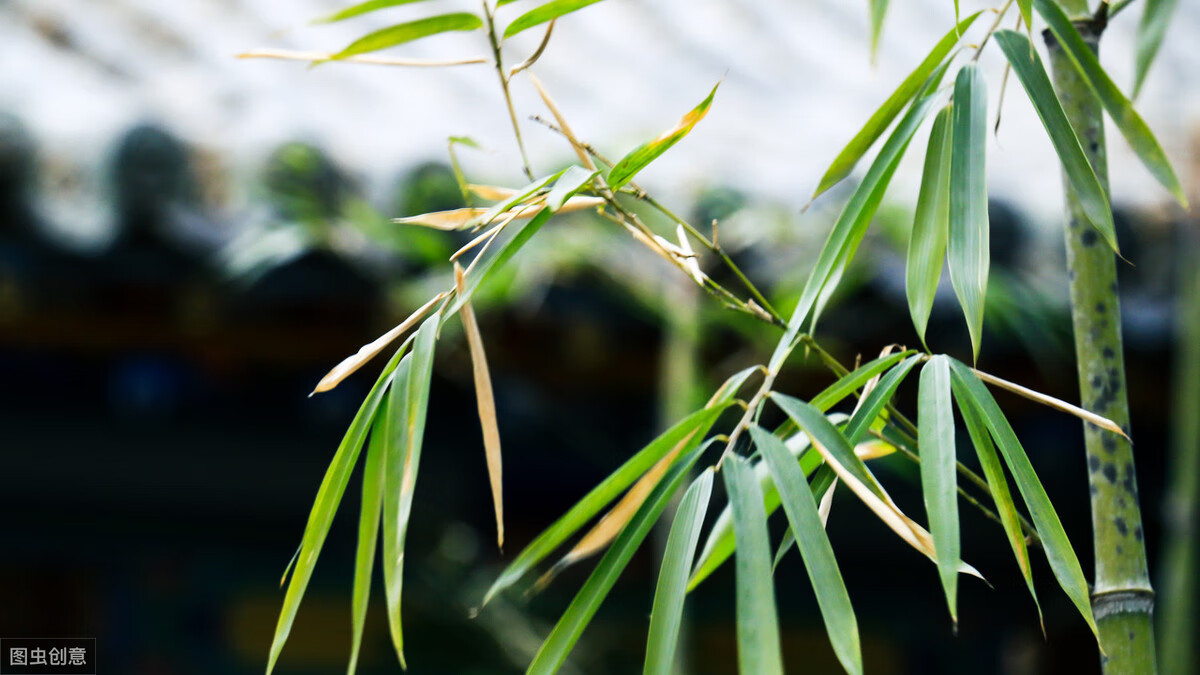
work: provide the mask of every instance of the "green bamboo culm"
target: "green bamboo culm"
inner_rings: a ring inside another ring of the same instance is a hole
[[[1169,481],[1164,506],[1164,526],[1163,547],[1158,582],[1163,593],[1157,618],[1160,638],[1159,660],[1163,673],[1186,673],[1194,669],[1200,655],[1195,638],[1199,629],[1196,607],[1197,593],[1197,577],[1200,573],[1200,446],[1200,343],[1200,267],[1192,263],[1200,253],[1200,236],[1192,222],[1183,233],[1184,240],[1177,251],[1183,264],[1177,294],[1178,299],[1176,352],[1172,452],[1168,460]]]
[[[1103,672],[1113,674],[1157,673],[1152,617],[1154,594],[1149,580],[1132,445],[1121,436],[1085,423],[1084,431],[1091,499],[1095,563],[1092,604],[1100,634]],[[1068,177],[1064,174],[1067,264],[1081,401],[1085,408],[1112,420],[1128,432],[1129,418],[1115,255],[1089,221]],[[1043,34],[1049,51],[1054,88],[1099,180],[1108,193],[1106,148],[1102,105],[1071,59],[1048,30]],[[1093,51],[1097,51],[1104,24],[1091,20],[1075,21],[1076,28]]]

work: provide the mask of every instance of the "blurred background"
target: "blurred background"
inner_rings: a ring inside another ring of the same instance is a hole
[[[434,70],[236,60],[253,46],[335,51],[369,30],[428,13],[420,4],[321,28],[307,22],[342,6],[334,0],[3,0],[0,4],[0,604],[0,636],[97,637],[103,674],[261,673],[282,599],[277,581],[297,545],[326,465],[380,365],[375,363],[328,394],[306,397],[323,373],[451,282],[445,261],[465,237],[389,224],[389,218],[463,206],[448,152],[449,136],[470,136],[480,147],[454,147],[468,181],[517,187],[525,183],[495,74],[487,65]],[[404,604],[408,663],[413,673],[520,673],[589,570],[580,564],[532,599],[515,592],[468,618],[497,572],[528,541],[664,426],[701,403],[725,376],[766,358],[775,336],[695,295],[688,281],[602,220],[580,213],[555,220],[477,297],[493,377],[504,449],[507,549],[497,551],[467,350],[454,321],[439,343],[425,453],[409,535]],[[865,1],[609,0],[561,22],[536,71],[583,139],[614,158],[670,126],[722,80],[712,113],[638,180],[644,187],[697,225],[719,219],[721,242],[778,307],[789,310],[851,186],[842,185],[800,212],[830,159],[954,21],[952,2],[894,2],[873,64]],[[952,635],[935,568],[899,541],[854,499],[839,493],[828,528],[860,620],[868,673],[1047,673],[1098,667],[1094,640],[1035,554],[1046,639],[999,527],[964,507],[964,554],[995,586],[963,582],[958,636]],[[989,150],[993,267],[981,368],[1063,399],[1077,400],[1059,216],[1062,193],[1052,150],[1024,96],[1010,92]],[[1158,577],[1173,424],[1200,406],[1173,396],[1182,353],[1180,318],[1198,294],[1177,292],[1196,262],[1196,221],[1174,205],[1110,128],[1110,162],[1118,232],[1128,264],[1120,268],[1130,397],[1149,560]],[[904,295],[904,261],[923,152],[912,152],[822,324],[823,344],[845,362],[871,358],[889,343],[916,344]],[[358,496],[353,478],[277,673],[328,673],[344,669],[349,648],[350,589]],[[1200,6],[1182,2],[1138,105],[1197,202],[1200,198],[1200,79],[1190,41],[1200,34]],[[1001,396],[1091,576],[1087,475],[1078,421],[1010,396]],[[624,673],[639,670],[657,566],[653,545],[636,557],[576,648],[571,673]],[[729,673],[736,669],[732,568],[700,586],[689,603],[684,672]],[[786,662],[799,672],[838,672],[799,557],[792,554],[776,572]],[[516,79],[513,94],[536,174],[574,161],[562,139],[528,116],[546,113],[526,80]],[[969,355],[965,326],[945,278],[930,326],[932,349]],[[1136,4],[1105,33],[1103,62],[1123,88],[1132,78]],[[360,673],[397,672],[377,591],[369,614]],[[435,38],[396,49],[397,55],[430,58],[485,55],[488,46],[476,35]],[[888,458],[877,469],[904,509],[923,519],[915,466]],[[779,383],[789,393],[809,397],[832,380],[817,361],[798,358]],[[1003,64],[991,49],[983,57],[995,116]],[[530,34],[506,49],[510,64],[523,60],[541,38]],[[916,403],[912,383],[899,392],[903,409]],[[646,219],[664,235],[674,229],[647,211]]]

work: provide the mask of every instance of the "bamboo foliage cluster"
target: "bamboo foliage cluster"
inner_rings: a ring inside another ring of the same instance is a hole
[[[784,318],[720,247],[715,223],[709,236],[658,203],[634,181],[640,172],[687,135],[714,104],[717,86],[675,125],[612,163],[576,136],[559,106],[532,72],[527,74],[579,161],[577,165],[534,179],[508,89],[513,78],[533,67],[550,41],[556,21],[599,0],[550,0],[518,14],[500,30],[496,19],[513,0],[483,1],[481,13],[443,13],[377,30],[330,55],[259,49],[244,56],[419,66],[490,64],[497,72],[529,183],[521,188],[470,185],[454,162],[464,193],[493,204],[398,219],[396,225],[476,232],[477,236],[452,256],[456,282],[415,311],[409,318],[332,369],[313,393],[328,391],[415,328],[394,353],[354,418],[321,484],[291,574],[266,670],[271,672],[281,651],[351,473],[366,446],[353,598],[353,640],[349,671],[355,671],[379,538],[390,634],[401,665],[405,662],[401,611],[405,536],[419,469],[433,360],[441,327],[458,314],[466,330],[494,504],[498,546],[504,543],[500,440],[483,342],[470,305],[473,294],[555,215],[586,211],[610,221],[725,306],[783,332],[769,361],[731,376],[706,403],[639,450],[517,554],[484,595],[481,606],[526,579],[574,537],[576,543],[537,580],[542,587],[564,568],[596,554],[602,556],[529,665],[530,673],[553,673],[561,667],[625,567],[677,492],[684,495],[672,521],[652,609],[644,672],[671,672],[686,597],[731,556],[735,558],[740,672],[783,673],[773,576],[774,565],[794,546],[804,560],[835,654],[848,673],[863,671],[857,620],[825,529],[832,492],[843,485],[897,535],[936,565],[951,620],[956,621],[959,574],[980,575],[960,557],[959,498],[999,522],[1034,602],[1030,544],[1041,549],[1058,584],[1100,639],[1080,562],[1029,458],[986,384],[1001,387],[1081,418],[1107,433],[1126,434],[1111,420],[977,370],[928,347],[926,330],[935,290],[946,265],[971,337],[974,359],[981,348],[989,266],[986,161],[988,85],[975,62],[992,37],[1036,110],[1094,233],[1116,253],[1118,249],[1108,196],[1062,107],[1029,34],[1036,16],[1045,23],[1149,171],[1182,202],[1183,190],[1153,135],[1086,46],[1062,6],[1050,0],[1019,1],[1015,31],[1000,28],[1013,3],[998,7],[986,32],[970,32],[983,12],[959,19],[838,155],[820,182],[813,199],[847,177],[875,145],[878,151],[834,224],[789,321]],[[916,131],[932,116],[932,123],[908,253],[907,286],[910,314],[926,350],[887,349],[877,358],[850,371],[828,354],[814,336],[819,318],[855,254]],[[424,62],[370,55],[424,37],[458,30],[483,33],[493,57]],[[902,511],[867,465],[875,458],[898,452],[919,462],[928,529]],[[777,390],[774,381],[800,346],[820,357],[837,379],[809,402]],[[1138,49],[1138,87],[1158,46],[1172,3],[1148,3]],[[504,68],[505,40],[542,25],[546,31],[535,52],[516,66]],[[916,424],[891,403],[906,377],[919,370]],[[957,461],[955,408],[965,425],[984,476]],[[419,0],[370,0],[321,19],[334,23]],[[705,273],[698,248],[734,274],[745,288],[730,290]],[[719,471],[730,501],[704,535],[713,484]],[[781,506],[790,529],[773,553],[765,522]],[[637,214],[643,207],[659,210],[677,225],[671,234],[656,233]],[[887,1],[871,0],[872,52],[888,8]],[[738,423],[724,433],[710,434],[727,410],[742,410]],[[768,404],[787,416],[776,429],[759,426]],[[831,409],[857,397],[849,415]]]

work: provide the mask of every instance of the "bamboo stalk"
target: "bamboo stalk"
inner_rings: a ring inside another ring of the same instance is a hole
[[[1091,499],[1095,569],[1092,604],[1100,635],[1104,673],[1156,673],[1152,616],[1154,597],[1148,574],[1132,446],[1123,436],[1085,423],[1084,431]],[[1079,384],[1083,407],[1114,421],[1129,433],[1129,419],[1115,256],[1090,223],[1068,177],[1064,174],[1067,262]],[[1106,193],[1108,181],[1102,107],[1089,85],[1048,30],[1043,34],[1048,47],[1055,90]],[[1080,20],[1074,24],[1091,48],[1097,50],[1104,25],[1090,20]]]
[[[1186,262],[1182,271],[1183,278],[1176,292],[1179,306],[1175,364],[1175,381],[1172,449],[1168,461],[1169,483],[1164,505],[1164,544],[1159,581],[1163,594],[1158,619],[1160,641],[1158,658],[1164,673],[1184,673],[1195,667],[1198,654],[1195,635],[1199,629],[1194,601],[1197,597],[1197,576],[1200,572],[1200,544],[1197,540],[1200,518],[1200,417],[1196,414],[1200,406],[1200,267],[1191,263],[1200,252],[1200,242],[1193,225],[1183,234],[1187,239],[1178,250],[1179,259]]]

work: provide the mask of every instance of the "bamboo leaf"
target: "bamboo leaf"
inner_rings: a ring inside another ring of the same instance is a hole
[[[708,447],[707,443],[692,451],[675,463],[628,524],[620,533],[539,649],[527,670],[529,674],[551,674],[558,670],[637,549],[647,536],[669,502],[682,486],[696,461]]]
[[[822,446],[852,475],[878,495],[882,496],[883,492],[877,481],[855,453],[853,448],[843,433],[818,410],[810,404],[792,397],[774,392],[769,396],[815,443]]]
[[[675,658],[689,571],[695,555],[701,530],[711,496],[713,472],[705,470],[693,482],[684,495],[677,509],[664,551],[649,626],[644,671],[646,675],[669,675]]]
[[[851,260],[881,202],[888,185],[914,133],[936,99],[936,93],[924,94],[935,90],[945,69],[939,66],[927,79],[921,93],[884,144],[867,173],[836,221],[822,248],[817,261],[807,280],[799,301],[789,322],[789,329],[781,339],[771,360],[771,368],[775,370],[790,351],[792,342],[811,310],[813,330],[823,307],[836,287],[846,267]]]
[[[814,497],[819,503],[818,511],[823,525],[827,524],[828,508],[832,500],[833,492],[837,479],[833,469],[822,463],[813,475],[810,484],[810,490]],[[773,572],[777,567],[783,557],[796,542],[793,530],[789,527],[777,550],[773,563]]]
[[[784,673],[771,566],[771,562],[765,512],[762,507],[763,499],[761,490],[746,460],[737,455],[732,455],[725,461],[723,476],[732,512],[737,546],[736,565],[736,604],[739,672],[745,675],[767,675]]]
[[[532,197],[542,192],[549,185],[557,180],[567,172],[566,168],[555,173],[540,178],[517,190],[513,191],[511,195],[491,207],[469,224],[473,226],[486,226],[517,205],[524,204],[530,201]]]
[[[330,57],[330,60],[338,60],[357,55],[378,51],[437,34],[456,31],[472,31],[482,28],[482,21],[477,15],[461,12],[435,16],[396,25],[373,32],[355,41],[339,52]]]
[[[971,62],[959,71],[955,84],[950,179],[949,208],[950,221],[948,251],[950,276],[968,325],[974,356],[977,360],[981,342],[986,290],[990,261],[986,169],[987,116],[986,85],[975,64]]]
[[[783,507],[796,539],[823,616],[826,630],[838,659],[847,672],[856,675],[863,671],[860,642],[856,618],[818,509],[818,503],[804,475],[782,442],[758,426],[751,426],[750,431],[754,441],[770,471],[773,481],[780,494]]]
[[[347,19],[383,9],[417,2],[422,0],[369,0],[348,7],[315,20],[311,23],[318,24],[324,24],[338,22]]]
[[[1074,551],[1058,517],[1039,479],[1018,439],[988,390],[969,368],[952,359],[950,363],[953,378],[959,385],[959,390],[964,396],[958,397],[960,408],[964,404],[974,406],[993,437],[1018,487],[1040,538],[1051,568],[1064,591],[1076,606],[1098,639],[1098,633],[1091,607],[1087,583]]]
[[[397,224],[416,225],[446,231],[460,230],[469,228],[482,216],[490,210],[482,207],[464,207],[456,209],[426,213],[413,216],[396,218],[391,221]]]
[[[957,378],[952,377],[951,382],[953,394],[970,436],[1002,524],[1018,565],[1037,610],[1044,629],[1041,610],[1034,586],[1025,535],[1020,524],[1017,510],[998,456],[981,414],[970,402],[967,394]]]
[[[427,314],[434,304],[446,297],[447,293],[443,292],[437,295],[415,311],[401,323],[378,338],[374,341],[363,346],[353,355],[345,359],[327,373],[320,381],[314,389],[313,394],[331,390],[381,352],[385,347],[410,329]]]
[[[955,433],[951,397],[950,371],[947,357],[938,355],[931,358],[922,369],[918,398],[918,420],[921,456],[920,468],[925,507],[929,521],[929,527],[938,561],[938,569],[952,620],[957,625],[957,563],[961,551],[957,494]]]
[[[899,86],[869,119],[864,126],[838,155],[821,179],[812,197],[814,199],[849,175],[859,161],[901,111],[914,97],[937,67],[943,63],[950,52],[959,41],[961,33],[967,30],[980,13],[976,12],[957,24],[934,47],[924,60],[903,80]]]
[[[811,399],[810,404],[819,410],[824,412],[860,388],[868,381],[877,375],[889,369],[904,358],[913,354],[913,349],[878,358],[859,367],[843,376],[816,396]]]
[[[1015,31],[999,30],[994,36],[1030,99],[1047,132],[1066,173],[1089,219],[1113,250],[1119,252],[1109,199],[1086,155],[1056,95],[1039,55],[1026,35]]]
[[[1136,71],[1133,89],[1133,98],[1137,98],[1150,68],[1158,52],[1167,29],[1178,4],[1178,0],[1146,0],[1138,28],[1136,46]]]
[[[405,666],[401,612],[405,542],[421,455],[432,371],[432,364],[440,318],[436,312],[423,322],[415,337],[412,353],[405,357],[397,371],[397,376],[385,420],[388,450],[384,468],[385,495],[383,502],[384,577],[389,626],[394,648],[401,664]]]
[[[666,131],[656,138],[636,148],[621,159],[610,169],[607,180],[611,189],[618,190],[632,180],[634,176],[689,133],[699,121],[707,115],[720,82],[718,83],[701,103],[685,115],[676,126]]]
[[[546,206],[557,213],[574,194],[587,185],[598,172],[590,171],[578,166],[571,165],[558,179],[546,198]]]
[[[844,435],[852,446],[857,445],[864,437],[879,414],[891,399],[899,385],[915,365],[923,359],[923,355],[914,355],[886,373],[863,399],[845,427]]]
[[[462,291],[456,293],[448,308],[443,311],[443,316],[448,317],[459,311],[464,303],[468,302],[481,283],[495,267],[505,265],[550,218],[554,214],[547,208],[543,208],[534,218],[516,228],[516,232],[496,250],[489,245],[497,240],[492,239],[487,248],[471,263],[466,272]]]
[[[869,0],[871,39],[871,58],[873,63],[877,55],[879,42],[881,36],[883,24],[889,4],[888,0]]]
[[[483,435],[485,454],[497,526],[497,544],[499,549],[503,549],[504,531],[501,448],[494,396],[486,355],[481,335],[470,303],[465,301],[460,312],[471,358],[477,405]],[[464,289],[463,269],[456,262],[454,266],[457,293],[462,293]]]
[[[1036,391],[976,369],[972,369],[973,373],[984,382],[1003,389],[1056,410],[1068,413],[1108,431],[1118,434],[1129,440],[1129,437],[1123,429],[1112,420],[1056,398]]]
[[[906,272],[906,290],[911,317],[922,344],[926,344],[926,330],[944,263],[949,224],[949,189],[953,107],[951,103],[940,111],[933,124],[925,157],[924,170],[909,243]]]
[[[485,605],[498,593],[514,584],[561,545],[567,539],[584,527],[594,516],[685,439],[690,437],[698,442],[727,407],[736,390],[752,371],[748,369],[732,377],[722,388],[708,407],[691,414],[664,432],[632,457],[594,488],[569,510],[532,541],[505,569],[488,590],[481,604]]]
[[[344,492],[369,428],[403,352],[403,347],[390,360],[361,405],[338,448],[318,490],[304,533],[299,554],[286,593],[269,654],[267,675],[271,673],[290,632],[298,609],[327,535],[338,505]]]
[[[371,429],[366,462],[364,466],[360,516],[352,598],[352,642],[347,674],[354,675],[359,657],[369,598],[372,574],[378,538],[383,499],[384,477],[383,467],[387,451],[382,421],[377,417]],[[386,398],[391,395],[386,393],[381,405],[386,410],[389,404]]]
[[[528,29],[542,24],[557,18],[575,12],[601,0],[552,0],[520,16],[507,26],[504,32],[503,39],[508,39]]]
[[[1025,25],[1029,34],[1032,34],[1032,25],[1033,21],[1032,16],[1032,0],[1017,0],[1017,4],[1020,12],[1021,18]]]
[[[1118,89],[1101,66],[1095,53],[1090,49],[1061,8],[1052,0],[1033,0],[1035,8],[1047,23],[1053,35],[1097,95],[1102,104],[1135,153],[1150,172],[1175,198],[1183,208],[1188,209],[1185,193],[1168,159],[1154,135],[1126,97]]]

